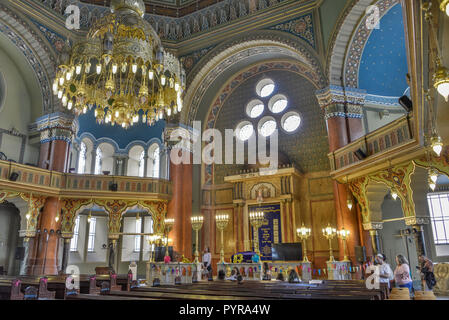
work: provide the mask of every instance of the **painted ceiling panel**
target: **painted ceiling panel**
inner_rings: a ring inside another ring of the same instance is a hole
[[[380,29],[373,30],[364,49],[360,65],[359,74],[359,89],[365,89],[370,94],[385,96],[393,96],[398,97],[403,95],[408,86],[406,80],[406,75],[408,71],[403,18],[401,5],[397,4],[384,15],[380,22]]]

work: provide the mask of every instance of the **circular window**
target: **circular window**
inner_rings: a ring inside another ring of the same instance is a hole
[[[269,110],[274,113],[279,113],[283,111],[287,108],[288,102],[287,97],[281,94],[277,94],[270,99],[268,106]]]
[[[266,97],[270,96],[273,92],[275,88],[275,84],[273,81],[273,80],[267,78],[262,80],[257,84],[256,89],[257,94],[261,97]]]
[[[248,121],[244,121],[239,124],[236,129],[236,137],[242,141],[246,141],[247,140],[253,135],[254,131],[253,125],[249,122]]]
[[[246,108],[246,112],[248,116],[252,118],[256,118],[260,116],[263,112],[264,110],[264,105],[262,101],[258,100],[253,100],[249,102]]]
[[[259,123],[259,127],[258,125],[259,132],[262,136],[267,137],[271,135],[275,131],[277,127],[275,119],[271,117],[264,117]]]
[[[294,112],[289,112],[284,115],[281,120],[281,125],[284,130],[289,133],[296,131],[299,127],[301,123],[301,118],[298,113]]]

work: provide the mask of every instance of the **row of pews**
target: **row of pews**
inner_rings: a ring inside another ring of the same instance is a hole
[[[132,274],[122,275],[118,275],[111,273],[108,275],[82,275],[78,276],[79,286],[78,290],[74,288],[75,280],[71,275],[63,276],[44,276],[40,277],[32,276],[22,276],[18,277],[8,276],[0,276],[0,300],[42,300],[65,299],[71,296],[75,296],[81,294],[87,294],[96,295],[105,294],[111,291],[129,291],[132,286]]]
[[[132,281],[132,275],[118,275],[112,274],[91,276],[83,275],[79,276],[79,289],[68,289],[66,285],[74,282],[72,276],[57,276],[39,277],[23,276],[19,278],[0,276],[0,299],[9,300],[55,299],[78,300],[277,300],[308,300],[312,299],[341,300],[384,300],[389,298],[389,289],[385,284],[376,290],[367,289],[364,281],[350,280],[336,281],[326,280],[318,284],[301,283],[297,284],[275,281],[246,281],[240,284],[229,281],[200,282],[193,284],[167,285],[155,287],[139,286],[136,281]]]

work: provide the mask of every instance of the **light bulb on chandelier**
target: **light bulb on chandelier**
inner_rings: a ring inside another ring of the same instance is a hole
[[[443,143],[441,137],[434,133],[431,138],[431,147],[432,149],[439,158],[443,149]]]
[[[393,199],[393,200],[397,200],[398,196],[398,194],[395,189],[392,189],[391,191],[391,195]]]

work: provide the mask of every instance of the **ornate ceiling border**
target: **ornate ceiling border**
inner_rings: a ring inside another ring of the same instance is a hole
[[[0,5],[0,32],[4,34],[22,53],[29,63],[35,74],[40,86],[42,96],[43,112],[50,110],[52,106],[57,105],[54,100],[51,88],[51,80],[55,75],[55,57],[51,54],[51,50],[46,46],[43,39],[39,36],[37,32],[30,27],[30,23],[26,21],[12,10],[4,5]]]

